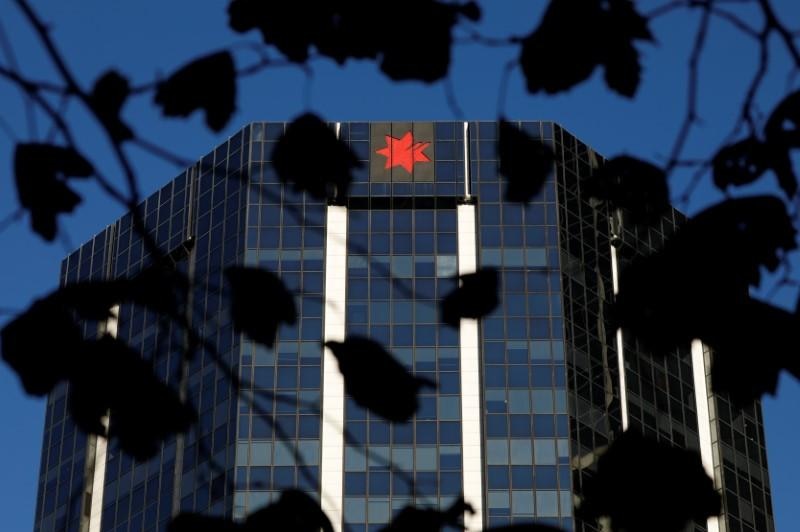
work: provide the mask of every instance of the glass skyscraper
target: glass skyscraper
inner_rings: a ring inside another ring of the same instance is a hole
[[[494,122],[342,122],[329,125],[362,161],[346,199],[323,201],[281,183],[270,161],[286,123],[251,123],[144,201],[139,212],[158,246],[193,283],[189,300],[192,326],[215,348],[219,359],[204,351],[186,363],[181,355],[187,339],[170,321],[134,304],[122,304],[107,323],[86,323],[85,335],[114,334],[151,361],[158,375],[183,393],[200,414],[196,428],[165,443],[155,458],[141,464],[120,451],[115,442],[79,433],[67,412],[68,390],[61,385],[48,398],[35,532],[151,532],[164,530],[170,518],[183,510],[239,518],[275,500],[283,488],[297,487],[318,499],[337,530],[378,531],[406,504],[447,508],[462,493],[476,512],[465,517],[469,529],[529,521],[550,523],[571,531],[594,531],[595,526],[572,517],[581,487],[593,473],[599,451],[626,428],[674,445],[698,450],[724,501],[722,517],[693,525],[695,530],[734,532],[774,530],[760,405],[740,410],[709,390],[707,371],[711,354],[698,342],[664,359],[649,355],[633,338],[611,329],[606,311],[626,262],[659,248],[684,218],[674,210],[649,227],[627,223],[625,214],[591,203],[581,192],[582,182],[601,157],[554,122],[512,123],[552,147],[556,157],[553,173],[537,196],[527,205],[505,201],[496,152],[498,125]],[[409,423],[389,423],[362,408],[346,395],[336,361],[322,343],[352,334],[367,336],[385,345],[401,364],[438,384],[421,390],[419,410]],[[299,316],[295,325],[282,327],[272,349],[233,331],[224,272],[231,265],[261,266],[277,273],[295,296]],[[62,283],[130,276],[141,270],[151,258],[128,213],[68,256],[62,264]],[[499,269],[501,305],[481,321],[462,319],[458,328],[443,324],[436,303],[456,287],[456,276],[488,265]],[[237,394],[224,368],[233,368],[246,385]]]

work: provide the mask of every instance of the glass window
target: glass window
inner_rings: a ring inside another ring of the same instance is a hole
[[[370,496],[387,496],[390,492],[390,476],[388,472],[376,471],[370,471],[368,475],[369,477],[369,487],[368,492]]]
[[[530,413],[531,409],[529,400],[530,396],[528,390],[511,390],[508,392],[509,410],[510,413],[517,413],[521,414],[526,413]],[[509,366],[509,378],[515,374],[522,374],[525,378],[525,386],[527,383],[527,372],[521,372]]]
[[[488,496],[488,508],[509,508],[509,491],[489,491]]]
[[[413,258],[410,256],[394,256],[391,263],[392,273],[393,276],[401,278],[411,278],[413,275]]]
[[[440,470],[461,470],[461,450],[460,446],[439,445],[439,452]]]
[[[500,440],[495,440],[489,439],[485,441],[487,445],[486,452],[486,463],[490,465],[503,465],[509,463],[508,444],[507,440],[502,439]]]
[[[457,274],[457,261],[455,255],[436,255],[436,275],[439,277],[449,277]]]
[[[556,465],[556,452],[555,441],[551,439],[536,439],[534,442],[534,456],[535,464],[540,465]]]
[[[306,465],[319,465],[320,445],[319,441],[299,441],[297,444],[297,450]]]
[[[421,471],[437,471],[437,449],[434,447],[417,447],[415,450],[416,470]]]
[[[437,248],[437,252],[443,254],[457,254],[457,241],[455,233],[436,233]]]
[[[534,511],[534,497],[532,491],[527,491],[515,490],[511,492],[512,508],[513,515],[533,515]]]
[[[398,447],[392,447],[392,462],[402,471],[412,471],[414,466],[413,457],[414,451],[412,448]]]
[[[558,496],[556,491],[544,490],[537,490],[535,494],[536,498],[536,512],[539,517],[556,517],[559,515],[558,510]]]
[[[416,438],[418,444],[435,444],[437,441],[437,437],[436,422],[418,421],[416,424]]]
[[[362,523],[366,522],[366,499],[359,497],[345,497],[344,504],[344,520],[351,523]],[[345,485],[349,485],[346,481]]]
[[[345,446],[345,456],[344,458],[345,462],[344,466],[346,471],[366,471],[367,465],[366,458],[363,453],[351,446]]]
[[[512,439],[510,442],[511,451],[510,455],[511,459],[511,464],[516,465],[531,465],[533,462],[533,455],[530,440],[526,440]]]
[[[456,444],[461,443],[461,422],[443,421],[440,424],[440,442],[443,444]]]
[[[509,471],[507,466],[489,466],[488,467],[488,489],[508,489],[510,485]]]
[[[456,396],[441,396],[438,398],[439,410],[439,419],[444,420],[456,420],[460,419],[460,398]]]
[[[255,466],[267,466],[272,464],[272,442],[250,442],[250,465]]]
[[[366,473],[346,472],[344,480],[345,490],[345,495],[366,495]]]
[[[391,509],[388,501],[380,501],[370,500],[368,503],[368,515],[369,523],[388,523],[391,517]],[[388,484],[387,486],[386,492],[388,495]],[[372,483],[370,487],[372,490]],[[387,477],[387,483],[388,481],[388,475]]]
[[[514,489],[533,489],[533,469],[529,466],[511,466],[511,484]],[[538,468],[537,470],[537,476],[538,474]]]
[[[462,480],[460,472],[439,472],[440,484],[440,494],[443,495],[454,495],[453,496],[461,494],[462,490],[461,481]]]
[[[551,390],[531,390],[531,396],[533,403],[533,411],[538,414],[545,414],[554,413],[553,394]]]

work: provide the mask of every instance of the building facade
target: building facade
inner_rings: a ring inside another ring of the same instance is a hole
[[[282,488],[297,487],[317,497],[337,530],[377,531],[407,504],[447,507],[462,493],[476,511],[466,518],[470,529],[529,521],[551,523],[572,532],[596,530],[572,516],[577,494],[594,469],[597,453],[623,430],[634,430],[681,447],[698,449],[723,498],[724,515],[692,526],[697,530],[732,532],[773,531],[761,409],[757,403],[741,412],[707,388],[710,355],[699,342],[664,359],[652,357],[631,338],[609,328],[606,311],[626,261],[658,248],[683,220],[676,210],[649,227],[626,224],[625,215],[590,203],[581,193],[581,180],[598,164],[599,155],[558,125],[550,122],[515,122],[519,128],[551,146],[557,156],[552,176],[529,205],[507,202],[498,169],[496,122],[343,122],[330,125],[362,162],[345,201],[329,203],[281,184],[270,161],[286,123],[251,123],[142,203],[140,212],[155,242],[193,282],[190,299],[192,325],[215,347],[218,357],[204,351],[184,364],[184,335],[174,325],[141,307],[123,303],[108,324],[86,323],[85,334],[114,333],[152,362],[158,375],[176,388],[196,407],[200,419],[193,431],[166,441],[157,457],[137,464],[110,442],[78,432],[67,414],[68,389],[60,387],[48,397],[35,532],[159,532],[180,510],[240,518],[276,499]],[[383,343],[404,366],[437,382],[437,388],[422,388],[418,413],[409,423],[389,423],[361,408],[346,395],[336,361],[321,343],[361,334]],[[274,349],[253,342],[233,330],[223,269],[238,264],[261,266],[277,273],[296,296],[298,323],[280,328]],[[134,275],[151,259],[127,214],[68,256],[62,266],[62,283]],[[456,287],[455,276],[487,265],[499,268],[502,305],[481,321],[463,319],[457,329],[441,323],[436,302]],[[238,372],[244,389],[233,391],[225,367]]]

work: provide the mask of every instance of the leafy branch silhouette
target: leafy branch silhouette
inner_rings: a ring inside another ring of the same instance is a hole
[[[28,214],[33,232],[49,243],[59,235],[59,217],[80,207],[83,198],[69,186],[72,179],[93,179],[109,197],[131,212],[132,230],[142,242],[148,266],[135,277],[66,284],[15,315],[0,332],[3,359],[18,374],[27,393],[41,396],[68,382],[71,414],[82,431],[112,439],[112,445],[140,462],[153,457],[170,438],[184,437],[202,415],[187,393],[188,368],[206,354],[247,406],[260,415],[289,447],[309,485],[319,488],[291,437],[258,401],[284,402],[322,415],[320,406],[257,388],[244,378],[194,320],[191,294],[202,282],[186,271],[195,254],[191,240],[177,254],[159,241],[142,212],[139,182],[127,147],[136,146],[181,167],[190,166],[183,158],[140,136],[121,116],[128,99],[148,94],[165,117],[186,117],[201,111],[210,130],[221,131],[235,114],[239,83],[270,68],[295,66],[310,75],[312,61],[373,60],[389,79],[444,83],[452,113],[462,115],[448,76],[452,47],[464,44],[518,47],[520,56],[504,72],[521,69],[529,93],[559,94],[575,87],[601,68],[609,90],[634,99],[643,74],[637,46],[654,42],[649,23],[680,10],[701,12],[689,60],[686,111],[667,160],[660,166],[625,154],[600,162],[581,187],[586,199],[636,224],[650,224],[668,209],[668,181],[678,167],[696,168],[679,200],[685,204],[705,176],[724,193],[774,175],[783,195],[727,199],[690,220],[654,254],[629,260],[609,309],[615,324],[632,333],[657,359],[697,338],[713,349],[712,386],[742,408],[775,390],[780,370],[800,378],[800,366],[791,354],[800,309],[789,312],[748,294],[762,282],[761,270],[784,273],[778,284],[794,284],[787,258],[797,246],[797,179],[790,156],[800,145],[800,92],[789,92],[762,124],[754,104],[770,64],[770,38],[776,35],[793,63],[793,74],[800,68],[798,37],[779,18],[769,0],[676,0],[642,14],[630,0],[550,1],[538,26],[524,36],[486,37],[472,27],[483,16],[477,3],[411,0],[389,20],[358,2],[267,2],[230,0],[227,10],[228,27],[242,34],[257,30],[263,43],[241,45],[259,56],[256,62],[238,68],[234,48],[206,53],[190,60],[163,79],[136,85],[113,67],[86,88],[73,73],[39,14],[27,0],[14,0],[58,73],[58,82],[27,78],[4,43],[6,59],[0,66],[0,77],[24,93],[27,105],[49,118],[53,134],[45,141],[15,141],[14,174],[20,209],[3,221],[3,228]],[[680,530],[690,519],[701,520],[720,512],[720,500],[695,454],[641,438],[629,430],[599,453],[594,482],[583,489],[578,510],[587,523],[608,517],[613,530]],[[698,95],[700,64],[712,21],[723,21],[756,43],[760,58],[730,134],[716,151],[699,161],[682,158],[699,120]],[[308,112],[291,122],[278,143],[273,164],[283,184],[331,204],[344,204],[358,159],[320,117]],[[406,422],[417,412],[419,388],[436,385],[412,374],[378,344],[362,337],[327,344],[338,360],[346,389],[356,403],[391,422]],[[229,295],[232,327],[258,344],[273,346],[280,327],[295,323],[294,295],[277,273],[235,265],[227,269],[220,291]],[[553,149],[502,118],[507,78],[498,97],[499,171],[506,183],[506,201],[527,204],[540,192],[554,165]],[[170,524],[170,530],[246,531],[259,529],[332,530],[331,522],[314,499],[299,490],[285,490],[278,500],[240,521],[181,512]],[[107,331],[85,336],[83,328],[115,320],[111,308],[132,304],[159,315],[162,328],[174,327],[182,336],[178,370],[167,379],[153,368],[170,353],[163,345],[147,360]],[[455,327],[462,318],[483,318],[499,305],[497,270],[485,268],[458,278],[458,287],[440,302],[441,321]],[[120,186],[99,170],[90,154],[82,153],[62,109],[73,100],[84,107],[104,132],[125,184]],[[404,508],[384,530],[439,530],[444,526],[459,527],[470,502],[461,499],[445,510]],[[226,472],[202,437],[192,436],[218,476]],[[735,9],[744,4],[757,9],[763,23],[757,29]],[[491,530],[552,530],[546,524],[514,525]],[[305,157],[302,148],[311,143],[326,155],[318,159]],[[340,426],[349,445],[364,445]],[[415,27],[414,45],[399,37]],[[658,471],[641,472],[651,463],[659,463]],[[376,387],[375,374],[386,380]]]

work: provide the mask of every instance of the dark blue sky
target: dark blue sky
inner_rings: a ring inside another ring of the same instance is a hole
[[[329,120],[365,120],[496,119],[498,95],[504,64],[519,54],[517,48],[457,45],[449,79],[464,116],[456,116],[446,100],[445,84],[393,83],[383,77],[372,62],[349,62],[344,69],[325,59],[312,62],[309,76],[297,67],[276,67],[241,81],[237,111],[225,131],[216,136],[206,129],[199,115],[187,120],[163,120],[152,104],[151,93],[136,97],[124,108],[124,115],[138,134],[192,161],[248,122],[256,120],[288,120],[309,108]],[[234,46],[238,66],[249,65],[258,58],[244,43],[258,43],[257,34],[238,35],[229,30],[223,2],[187,0],[112,2],[106,0],[40,1],[32,2],[50,26],[54,38],[80,82],[87,87],[108,68],[115,67],[137,84],[147,83],[175,69],[198,54]],[[700,13],[681,13],[662,16],[651,24],[657,43],[641,45],[644,78],[636,98],[628,100],[607,91],[600,74],[557,98],[527,95],[518,69],[509,78],[504,114],[515,119],[553,119],[606,156],[629,153],[657,162],[666,160],[685,112],[688,59]],[[56,286],[60,261],[68,249],[84,241],[120,215],[123,209],[99,194],[92,184],[81,185],[85,200],[74,215],[63,217],[64,242],[48,245],[30,232],[26,218],[0,234],[4,260],[0,265],[1,309],[21,309]],[[5,531],[28,531],[32,527],[43,420],[43,401],[26,397],[13,374],[0,364],[0,513]],[[720,19],[713,21],[702,60],[698,107],[701,121],[687,142],[687,158],[705,157],[730,131],[757,63],[757,44]],[[800,430],[795,422],[800,396],[798,382],[783,378],[778,399],[765,401],[766,433],[778,530],[800,529],[800,519],[792,507],[800,497],[795,480],[800,474],[795,452],[800,442]],[[17,209],[11,154],[15,140],[44,139],[50,126],[40,113],[30,125],[19,92],[0,80],[0,116],[12,131],[0,132],[0,220]],[[476,29],[487,36],[524,35],[536,26],[544,3],[527,0],[483,0],[484,20]],[[24,74],[35,79],[54,79],[52,66],[11,1],[0,5],[0,21]],[[105,173],[122,182],[101,134],[77,103],[71,103],[65,112],[84,150]],[[770,49],[771,65],[756,102],[765,114],[797,83],[789,77],[787,54],[775,38]],[[130,147],[144,192],[151,192],[177,174],[177,168]],[[690,214],[721,196],[703,182],[689,205],[678,206]],[[800,22],[800,1],[773,0],[776,8],[792,28]],[[725,3],[757,28],[762,22],[755,9]],[[790,307],[798,294],[784,289],[772,299]],[[672,182],[673,198],[681,194],[686,176],[678,174]],[[645,13],[667,2],[641,1],[636,5]],[[9,65],[6,55],[0,54],[0,64]]]

